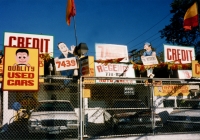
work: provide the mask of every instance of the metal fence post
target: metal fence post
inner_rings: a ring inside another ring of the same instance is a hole
[[[79,119],[80,123],[79,121],[80,127],[79,131],[80,130],[79,140],[83,140],[83,99],[82,101],[83,97],[82,92],[83,91],[82,88],[82,76],[80,76],[79,81],[79,89],[78,87],[79,91],[79,102],[80,106],[79,111]]]

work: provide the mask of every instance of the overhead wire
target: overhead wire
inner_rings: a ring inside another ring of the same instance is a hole
[[[167,15],[159,21],[154,25],[144,32],[138,36],[127,43],[125,44],[127,45],[134,41],[149,31],[161,22],[168,17],[171,13],[170,13]],[[149,37],[150,38],[154,36],[155,34],[154,35]],[[136,45],[142,44],[140,43]],[[158,34],[157,32],[156,34]],[[131,48],[133,48],[132,46]],[[147,39],[146,38],[146,40],[147,40]]]

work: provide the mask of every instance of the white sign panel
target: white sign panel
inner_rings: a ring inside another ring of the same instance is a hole
[[[194,47],[185,47],[170,45],[164,45],[164,58],[165,62],[167,62],[181,60],[182,65],[183,64],[186,63],[191,63],[193,59],[194,61],[195,59],[195,52]]]
[[[98,63],[95,62],[95,76],[98,77],[118,77],[131,78],[135,78],[135,72],[133,68],[132,69],[132,65],[120,64],[110,64],[106,65]],[[136,83],[136,81],[135,80],[131,80],[127,79],[128,80],[124,80],[118,79],[120,80],[108,79],[110,80],[106,79],[102,79],[100,80],[96,80],[96,83],[125,83],[123,84],[132,83]]]
[[[35,34],[31,34],[19,33],[5,32],[4,35],[4,46],[14,47],[29,48],[39,48],[39,52],[42,53],[53,53],[53,45],[54,41],[53,36],[45,35]]]
[[[190,79],[192,76],[192,70],[178,70],[178,73],[179,79]]]
[[[71,58],[55,59],[55,63],[56,71],[60,71],[72,69],[77,69],[77,65],[76,58],[75,57],[71,57]]]
[[[157,60],[156,56],[144,56],[146,57],[141,57],[141,59],[143,63],[143,65],[147,65],[158,64],[158,60]]]
[[[99,60],[105,60],[112,59],[121,58],[125,58],[121,61],[119,62],[129,62],[129,60],[127,46],[123,45],[107,44],[95,44],[96,55],[96,59]]]

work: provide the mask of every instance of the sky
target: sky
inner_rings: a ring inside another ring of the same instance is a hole
[[[163,44],[167,43],[162,38],[161,40],[159,31],[163,29],[165,26],[170,24],[170,19],[173,15],[169,13],[171,9],[170,5],[174,0],[75,0],[76,14],[73,20],[72,17],[70,26],[67,24],[65,19],[66,15],[67,0],[0,0],[0,50],[3,50],[4,38],[4,32],[26,33],[31,34],[37,34],[50,35],[54,37],[54,57],[59,57],[61,54],[57,47],[59,42],[64,42],[69,48],[73,45],[77,45],[80,43],[86,43],[89,49],[87,55],[91,56],[95,56],[95,44],[98,43],[109,44],[126,45],[129,51],[135,49],[139,50],[143,48],[145,42],[150,42],[155,49],[157,53],[163,51]],[[77,44],[75,43],[77,38]]]

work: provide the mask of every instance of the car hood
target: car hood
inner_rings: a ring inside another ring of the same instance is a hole
[[[78,118],[75,112],[69,112],[61,111],[58,111],[54,112],[32,112],[32,113],[29,119],[32,120],[51,120],[49,119],[58,120],[70,120],[68,119],[73,120],[77,120]]]
[[[183,109],[179,110],[175,110],[170,113],[171,116],[200,116],[200,109]]]

